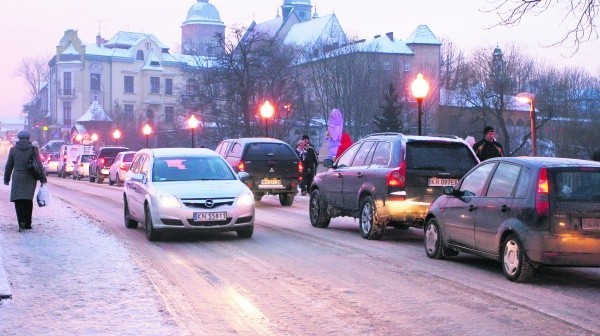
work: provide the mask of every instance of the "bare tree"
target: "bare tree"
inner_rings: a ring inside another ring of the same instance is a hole
[[[600,10],[600,1],[596,0],[572,0],[566,1],[544,0],[489,0],[493,7],[487,11],[496,12],[500,17],[499,25],[512,26],[518,25],[523,20],[526,15],[540,15],[551,8],[558,7],[566,13],[563,20],[567,25],[568,32],[558,41],[554,44],[562,44],[568,41],[572,43],[575,49],[574,52],[578,50],[580,43],[598,39],[596,19]]]

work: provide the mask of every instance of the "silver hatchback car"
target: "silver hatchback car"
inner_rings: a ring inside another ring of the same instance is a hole
[[[212,150],[200,148],[159,148],[140,150],[135,156],[124,183],[124,221],[127,228],[137,228],[139,222],[144,224],[147,239],[151,241],[159,239],[162,231],[180,231],[211,232],[236,231],[239,237],[248,238],[252,236],[254,227],[255,206],[253,194],[242,180],[248,177],[247,173],[241,172],[237,175],[228,163]]]

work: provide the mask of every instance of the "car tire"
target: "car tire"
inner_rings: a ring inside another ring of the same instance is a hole
[[[321,194],[319,189],[315,189],[310,193],[309,206],[309,215],[312,227],[322,228],[326,228],[329,226],[331,218],[327,213],[327,209],[328,205],[327,201]]]
[[[102,184],[104,179],[105,178],[100,175],[99,174],[96,178],[96,183],[98,184]]]
[[[528,259],[525,253],[525,250],[522,243],[516,234],[511,234],[503,241],[502,260],[503,273],[510,281],[517,282],[527,282],[532,277],[535,270],[534,266]]]
[[[253,233],[254,226],[249,226],[251,227],[245,227],[236,231],[239,238],[248,238],[252,237]]]
[[[72,175],[72,179],[75,180],[76,180],[76,176],[74,172]]]
[[[91,183],[95,182],[95,178],[91,173],[91,172],[90,170],[88,178]]]
[[[385,231],[385,224],[379,223],[377,219],[375,204],[371,196],[365,196],[361,202],[360,212],[359,219],[359,225],[362,237],[366,239],[373,240],[379,240],[383,235]]]
[[[293,203],[294,199],[294,195],[290,194],[279,194],[279,200],[281,205],[284,206],[291,206]]]
[[[146,237],[148,241],[155,241],[159,240],[160,234],[153,228],[151,213],[149,208],[146,204],[144,208],[145,217],[145,221],[144,221]]]
[[[117,173],[116,178],[116,183],[118,187],[122,187],[124,183],[125,182],[121,181],[120,177]]]
[[[430,218],[425,225],[424,234],[425,238],[424,239],[425,250],[428,257],[434,259],[444,259],[448,256],[452,256],[457,254],[458,252],[445,247],[443,242],[442,235],[438,222],[435,218]]]
[[[108,178],[108,184],[111,186],[115,184],[115,183],[111,178],[109,173]]]
[[[254,193],[254,200],[256,201],[260,201],[264,195],[265,194],[259,193]]]
[[[81,180],[82,179],[81,175],[77,174],[77,180]]]
[[[138,226],[138,222],[132,219],[131,220],[131,216],[129,212],[128,203],[126,198],[124,195],[124,223],[126,228],[131,229],[136,229]]]

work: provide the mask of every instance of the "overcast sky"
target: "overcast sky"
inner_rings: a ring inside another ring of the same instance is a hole
[[[526,53],[560,66],[580,67],[598,75],[600,71],[600,41],[596,40],[582,45],[575,56],[568,58],[560,55],[570,55],[573,50],[566,47],[545,47],[561,39],[564,32],[561,21],[566,13],[553,12],[539,17],[528,17],[525,22],[515,28],[487,28],[497,22],[497,15],[483,11],[491,6],[487,0],[420,0],[416,1],[398,0],[312,0],[313,5],[321,16],[334,12],[349,35],[364,38],[393,31],[396,38],[406,39],[419,24],[427,24],[438,38],[449,40],[466,52],[479,47],[489,48],[491,53],[496,45],[505,48],[514,43],[523,48]],[[83,43],[93,43],[99,30],[104,38],[109,39],[119,30],[152,33],[173,50],[180,48],[181,25],[195,0],[59,0],[48,1],[14,0],[4,3],[0,16],[0,41],[3,51],[0,66],[0,115],[18,115],[27,99],[27,90],[21,80],[15,76],[15,70],[21,60],[40,56],[51,57],[65,30],[76,28]],[[259,22],[274,18],[283,0],[209,0],[218,9],[226,25],[239,24],[247,26],[254,19]]]

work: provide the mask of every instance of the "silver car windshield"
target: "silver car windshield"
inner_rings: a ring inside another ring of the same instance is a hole
[[[218,157],[173,157],[171,158],[156,158],[153,165],[152,178],[152,182],[183,181],[210,180],[235,180],[236,177],[225,161]]]

